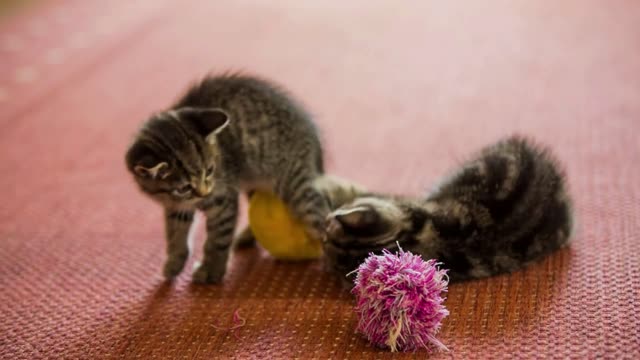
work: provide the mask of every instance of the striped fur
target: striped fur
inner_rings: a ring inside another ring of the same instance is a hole
[[[326,254],[330,266],[344,274],[355,269],[370,252],[396,248],[396,242],[404,249],[420,254],[426,259],[435,258],[444,263],[452,281],[484,277],[516,270],[567,244],[572,230],[571,202],[567,193],[563,174],[548,150],[520,137],[512,137],[484,149],[425,198],[417,199],[379,195],[361,194],[329,215],[326,225],[327,229]]]
[[[238,75],[208,77],[191,87],[179,101],[169,109],[154,115],[144,124],[126,155],[127,166],[141,189],[164,206],[168,257],[164,270],[165,277],[172,278],[181,272],[188,256],[187,236],[196,209],[206,214],[207,239],[204,246],[204,258],[193,276],[195,282],[206,283],[219,282],[224,275],[230,247],[237,220],[239,193],[260,189],[274,191],[307,225],[311,236],[320,239],[324,229],[324,221],[329,211],[325,198],[312,184],[323,172],[322,150],[316,129],[305,110],[283,91],[264,80]],[[244,241],[251,237],[246,230],[243,234]]]

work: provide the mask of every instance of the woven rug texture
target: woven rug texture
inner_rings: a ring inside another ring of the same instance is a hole
[[[570,247],[518,273],[451,285],[446,303],[451,315],[445,320],[438,338],[451,350],[429,358],[480,359],[503,358],[640,359],[640,9],[636,1],[552,0],[482,1],[275,1],[139,0],[135,1],[43,0],[10,5],[0,11],[0,359],[425,359],[426,352],[395,354],[371,347],[356,332],[352,297],[318,262],[280,263],[258,248],[234,252],[223,285],[192,286],[188,270],[171,284],[164,283],[160,271],[165,257],[161,209],[138,192],[124,165],[124,154],[135,130],[148,115],[169,105],[192,81],[211,71],[240,70],[270,78],[287,87],[310,109],[323,134],[329,171],[381,191],[421,195],[478,148],[517,132],[550,146],[566,168],[579,227]],[[201,256],[203,222],[195,233],[197,246],[188,268]],[[247,322],[231,332],[235,312]]]

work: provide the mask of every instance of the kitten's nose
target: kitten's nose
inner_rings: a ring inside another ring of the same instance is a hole
[[[330,216],[325,222],[326,236],[326,242],[336,247],[341,248],[347,247],[353,244],[357,240],[345,234],[345,230],[342,223],[334,216]]]
[[[210,194],[212,190],[212,187],[208,186],[205,184],[200,184],[195,188],[195,192],[196,192],[198,196],[202,197],[206,196]]]
[[[331,216],[330,216],[326,219],[325,224],[325,228],[328,238],[336,238],[340,237],[344,235],[344,233],[342,225],[335,217]]]

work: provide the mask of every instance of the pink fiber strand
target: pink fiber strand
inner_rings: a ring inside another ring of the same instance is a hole
[[[212,325],[212,327],[218,330],[224,331],[228,331],[234,334],[234,336],[238,339],[240,338],[235,330],[239,328],[244,326],[246,323],[246,319],[245,319],[240,315],[239,310],[241,309],[236,309],[233,314],[232,321],[233,321],[233,325],[232,326],[227,328],[214,325]]]

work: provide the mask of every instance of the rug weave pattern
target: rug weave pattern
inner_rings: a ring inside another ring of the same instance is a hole
[[[169,285],[159,276],[164,258],[160,209],[137,192],[124,167],[123,155],[133,132],[146,115],[167,105],[189,81],[210,70],[245,69],[279,81],[300,97],[314,113],[326,144],[329,170],[375,189],[417,194],[424,191],[476,149],[513,132],[525,134],[551,146],[567,169],[579,227],[570,247],[518,273],[451,286],[446,304],[451,313],[438,337],[451,351],[432,358],[613,358],[640,358],[640,105],[640,8],[630,1],[611,5],[596,1],[490,1],[460,4],[434,1],[392,2],[360,1],[344,2],[159,0],[121,1],[43,0],[0,18],[0,351],[1,359],[161,359],[172,358],[303,359],[382,358],[387,352],[370,347],[356,333],[351,296],[317,263],[278,263],[258,248],[235,252],[222,286],[191,286],[188,271]],[[247,322],[230,332],[235,311]],[[396,358],[425,358],[424,352],[392,355]],[[203,232],[200,224],[194,258],[199,258]]]

